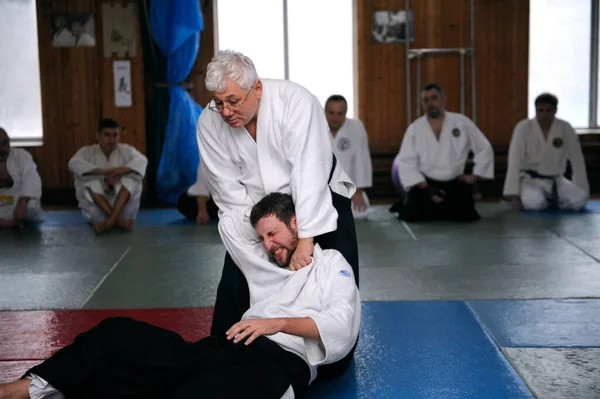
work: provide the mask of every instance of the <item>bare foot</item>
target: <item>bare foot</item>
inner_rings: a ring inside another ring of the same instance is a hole
[[[6,384],[0,384],[0,399],[29,399],[29,387],[31,380],[27,379],[23,379],[21,380]]]
[[[107,219],[101,222],[93,222],[93,226],[96,233],[100,234],[109,230],[114,226],[115,222],[110,219]]]
[[[117,223],[123,230],[127,232],[131,232],[133,229],[135,222],[135,220],[131,219],[127,219],[119,218],[117,222]]]

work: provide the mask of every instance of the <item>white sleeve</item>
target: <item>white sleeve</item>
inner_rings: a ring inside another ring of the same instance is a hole
[[[418,157],[416,149],[416,141],[415,137],[414,124],[412,124],[406,131],[398,154],[395,161],[397,162],[398,172],[402,186],[407,190],[408,190],[414,186],[426,181],[425,177],[420,171],[418,165]]]
[[[571,125],[565,122],[565,138],[568,154],[568,158],[571,164],[572,170],[572,179],[573,183],[584,190],[589,194],[590,190],[589,185],[583,152],[579,141],[579,137]]]
[[[508,154],[508,162],[507,169],[503,191],[503,196],[507,197],[520,195],[520,179],[521,167],[525,154],[524,130],[526,129],[526,122],[522,121],[516,125],[511,139]]]
[[[359,147],[356,156],[354,168],[355,174],[352,178],[357,188],[365,188],[372,187],[372,179],[373,175],[372,168],[372,163],[367,133],[363,123],[359,120],[357,120],[357,127],[358,133],[357,140]]]
[[[338,214],[333,205],[331,192],[328,182],[333,160],[333,152],[330,140],[330,135],[325,115],[317,98],[308,92],[298,90],[290,99],[285,110],[283,132],[286,159],[291,166],[290,184],[296,211],[299,238],[313,237],[336,230]]]
[[[98,176],[85,176],[99,166],[89,161],[91,157],[92,147],[86,147],[88,146],[80,148],[76,153],[70,160],[68,164],[69,168],[77,178],[84,178],[88,177],[92,178],[96,178]]]
[[[37,170],[37,166],[29,152],[23,150],[19,156],[19,168],[21,175],[21,186],[19,192],[19,197],[25,197],[35,199],[40,199],[42,187],[41,180]]]
[[[219,219],[218,226],[219,233],[226,249],[234,262],[244,275],[255,297],[266,297],[271,294],[273,283],[281,280],[281,276],[289,274],[289,270],[281,268],[270,262],[266,251],[259,241],[254,228],[252,227],[248,216],[241,212],[235,211],[231,211],[222,214]],[[249,214],[250,210],[245,213]]]
[[[188,189],[187,194],[194,197],[201,196],[209,198],[210,194],[208,188],[206,184],[206,168],[201,160],[198,167],[197,174],[197,178],[195,183]]]
[[[473,174],[483,178],[490,179],[494,179],[494,151],[489,141],[473,121],[467,118],[467,131],[471,148],[474,154],[474,165]]]
[[[144,155],[134,147],[130,145],[124,145],[119,148],[122,150],[126,160],[126,164],[124,166],[132,169],[135,173],[140,179],[144,177],[146,172],[147,162],[148,164],[147,157]]]
[[[361,302],[359,292],[356,286],[352,268],[340,253],[336,253],[327,265],[319,265],[320,274],[319,278],[323,283],[323,302],[322,311],[315,315],[311,316],[317,326],[321,340],[320,341],[304,338],[308,359],[311,365],[327,364],[336,362],[348,354],[356,342],[360,328],[361,312]]]
[[[235,210],[241,210],[243,211],[254,204],[244,185],[240,183],[241,173],[239,169],[233,162],[222,140],[218,137],[225,132],[216,131],[210,116],[205,112],[212,112],[205,109],[200,115],[197,125],[197,135],[201,161],[205,166],[206,184],[213,200],[219,209],[220,216],[223,212]]]

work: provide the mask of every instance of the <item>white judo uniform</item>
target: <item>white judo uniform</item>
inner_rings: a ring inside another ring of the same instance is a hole
[[[338,161],[357,188],[362,189],[372,187],[372,164],[368,140],[368,136],[364,125],[360,120],[352,118],[346,118],[343,124],[334,137],[331,133],[331,144]],[[352,211],[356,218],[362,218],[368,216],[369,208],[365,212]],[[363,197],[367,205],[369,205],[369,200],[365,191],[363,191]]]
[[[529,210],[539,210],[547,208],[550,199],[556,200],[556,204],[560,209],[579,210],[585,208],[589,195],[589,186],[583,154],[579,143],[577,134],[569,123],[563,120],[555,118],[546,139],[536,119],[521,120],[515,127],[509,149],[508,169],[503,192],[504,196],[520,196],[523,208]],[[572,182],[563,176],[566,169],[567,160],[571,161],[572,171]]]
[[[17,148],[11,148],[6,162],[7,170],[13,182],[11,187],[0,188],[0,219],[7,220],[13,218],[14,210],[18,202],[19,198],[24,197],[30,198],[27,204],[27,212],[26,219],[32,221],[38,221],[42,219],[43,213],[40,200],[42,192],[42,186],[40,177],[37,170],[37,167],[30,153],[23,149]]]
[[[330,190],[349,199],[355,193],[355,186],[339,164],[335,168],[331,181],[327,184],[333,161],[333,151],[330,144],[328,124],[318,99],[302,86],[286,80],[262,79],[263,91],[258,115],[256,140],[255,142],[245,128],[231,128],[218,113],[207,111],[201,113],[197,126],[197,130],[201,159],[206,167],[207,185],[213,199],[221,213],[237,209],[244,211],[269,193],[280,192],[292,195],[296,208],[299,238],[313,237],[336,230],[338,214],[333,205]]]
[[[283,333],[278,333],[267,337],[285,349],[299,356],[308,364],[311,374],[310,383],[316,378],[318,365],[334,363],[345,357],[352,349],[357,339],[360,327],[361,315],[361,300],[351,267],[339,251],[333,250],[323,250],[316,243],[311,264],[295,272],[280,267],[269,261],[268,255],[250,224],[248,210],[246,214],[239,212],[230,212],[222,215],[219,222],[219,231],[226,248],[248,281],[250,296],[250,307],[243,316],[242,320],[258,318],[309,317],[313,319],[319,331],[321,342]],[[294,398],[291,385],[284,398]]]
[[[106,219],[105,212],[95,204],[88,190],[105,196],[107,200],[112,207],[121,188],[125,187],[130,193],[130,197],[121,214],[124,219],[136,219],[139,208],[142,191],[142,181],[146,171],[147,159],[144,155],[131,145],[120,143],[107,159],[98,144],[83,147],[69,160],[69,168],[75,176],[75,186],[78,203],[85,218],[93,222],[98,222]],[[116,168],[126,166],[135,172],[123,175],[113,189],[107,189],[103,175],[92,175],[86,174],[97,168]]]
[[[439,181],[452,181],[463,174],[470,150],[474,153],[474,165],[473,174],[489,179],[494,178],[494,154],[491,144],[477,126],[468,118],[462,114],[446,111],[443,125],[439,140],[436,137],[425,115],[418,118],[409,126],[404,136],[400,150],[395,160],[397,164],[400,181],[406,191],[426,180],[425,177]]]

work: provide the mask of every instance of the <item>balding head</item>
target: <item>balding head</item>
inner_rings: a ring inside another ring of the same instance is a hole
[[[6,131],[6,130],[1,127],[0,128],[0,162],[6,161],[8,157],[10,150],[10,140]]]

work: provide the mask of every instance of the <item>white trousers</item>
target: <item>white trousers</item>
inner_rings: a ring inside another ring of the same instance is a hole
[[[524,175],[521,181],[521,201],[524,209],[533,211],[542,210],[547,208],[552,197],[554,180],[550,179],[533,178],[528,175]],[[579,211],[584,209],[589,198],[589,194],[583,189],[576,185],[566,178],[561,176],[555,179],[556,183],[557,205],[559,209]]]
[[[82,192],[78,196],[79,207],[82,211],[83,216],[89,221],[98,222],[105,220],[107,216],[102,209],[95,204],[91,195],[88,190],[104,196],[107,200],[111,207],[114,206],[117,196],[122,187],[126,188],[131,196],[123,208],[120,216],[125,219],[136,219],[139,209],[142,191],[142,182],[131,177],[123,176],[111,192],[107,192],[102,179],[94,179],[86,181],[82,184]]]
[[[41,203],[39,199],[35,199],[31,198],[27,203],[26,221],[38,221],[42,220],[43,216],[43,211],[41,207]],[[8,220],[13,218],[14,210],[17,204],[18,200],[18,196],[14,196],[11,201],[0,200],[0,220]]]

